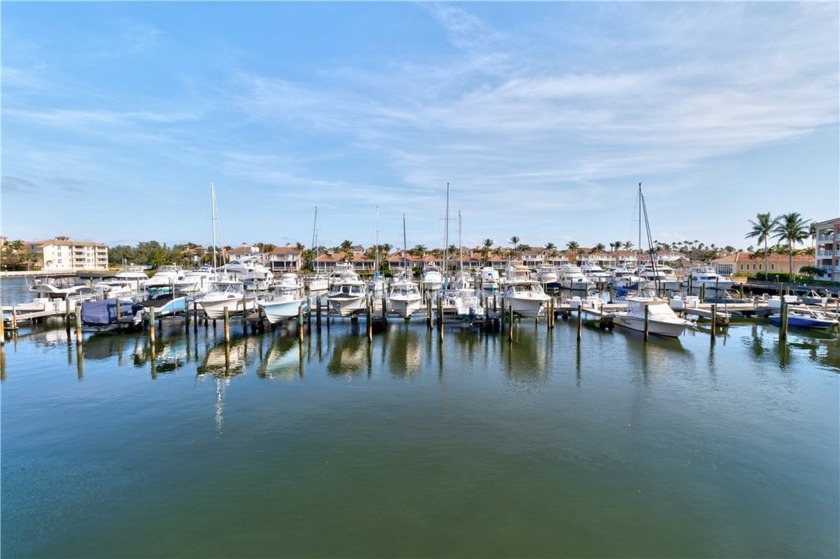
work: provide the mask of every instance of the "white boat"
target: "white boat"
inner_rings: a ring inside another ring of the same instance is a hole
[[[185,273],[181,267],[176,265],[162,265],[157,270],[146,282],[145,285],[147,288],[158,287],[169,287],[173,289],[176,283],[184,277]]]
[[[574,291],[582,291],[586,292],[590,290],[594,287],[594,283],[586,277],[579,266],[572,264],[564,264],[559,271],[559,283],[562,288],[568,289]]]
[[[115,279],[128,281],[134,284],[134,291],[140,291],[145,285],[149,278],[145,271],[145,266],[130,265],[124,267],[115,275]]]
[[[321,273],[317,273],[308,277],[306,281],[307,288],[310,294],[313,295],[325,292],[329,289],[329,275]]]
[[[615,288],[638,289],[640,281],[639,276],[632,271],[623,266],[618,266],[608,270],[608,273],[612,284]]]
[[[422,302],[422,297],[417,283],[413,282],[406,275],[402,275],[391,283],[389,290],[389,304],[392,311],[402,318],[408,318],[415,312],[421,308]]]
[[[553,289],[559,287],[558,279],[558,271],[556,266],[544,263],[538,265],[536,269],[537,281],[542,284],[544,288]]]
[[[544,308],[550,298],[544,291],[540,283],[533,280],[521,280],[507,283],[503,295],[508,309],[512,309],[514,313],[526,318],[536,318],[544,313]]]
[[[423,272],[421,281],[424,292],[428,293],[437,291],[443,288],[443,274],[441,270],[437,265],[430,264],[425,266]]]
[[[176,293],[188,295],[195,295],[203,293],[209,289],[211,282],[218,278],[216,273],[209,267],[202,267],[195,270],[189,270],[185,271],[180,279],[174,282],[174,286]]]
[[[648,332],[659,336],[674,337],[680,336],[686,328],[692,326],[691,322],[679,317],[664,299],[653,297],[630,297],[626,299],[628,307],[626,311],[619,311],[612,314],[613,323],[625,328],[641,332],[645,332],[645,309],[647,309],[648,319]]]
[[[274,285],[268,295],[257,300],[257,304],[262,310],[266,318],[270,324],[275,324],[281,321],[296,318],[299,314],[301,308],[306,306],[307,298],[304,296],[302,286],[289,277],[285,283],[279,282]]]
[[[136,281],[112,278],[94,284],[93,289],[94,296],[101,299],[113,298],[117,297],[124,298],[130,298],[141,297],[144,292],[142,287],[138,289]]]
[[[479,279],[482,289],[489,291],[494,291],[498,289],[500,284],[500,278],[497,270],[489,266],[485,266],[480,271]]]
[[[711,294],[710,290],[725,291],[732,287],[734,282],[718,274],[713,266],[709,265],[706,265],[693,268],[688,276],[682,281],[682,286],[689,287],[693,290],[699,290],[701,287]]]
[[[233,279],[238,280],[242,282],[246,290],[253,291],[265,291],[269,289],[274,279],[273,272],[260,262],[256,255],[245,255],[222,266],[217,270],[231,275]]]
[[[442,320],[449,322],[455,321],[468,325],[485,320],[485,310],[476,292],[471,278],[464,270],[462,257],[459,257],[459,268],[453,288],[439,292]],[[459,211],[459,246],[462,246],[461,235],[461,215]]]
[[[518,264],[508,263],[505,269],[505,284],[520,281],[528,281],[532,279],[530,269],[524,265]]]
[[[588,263],[581,266],[581,272],[592,282],[597,286],[605,286],[610,283],[612,277],[610,273],[596,263]]]
[[[243,282],[236,280],[220,280],[212,283],[208,292],[195,299],[195,303],[203,310],[209,319],[216,319],[223,318],[226,307],[230,316],[243,313],[243,311],[256,309],[256,301],[252,298],[247,298]]]
[[[644,285],[652,285],[661,290],[670,291],[679,291],[681,283],[673,269],[667,265],[655,264],[657,265],[647,264],[637,271],[637,275],[642,281]]]
[[[373,277],[368,281],[367,285],[368,291],[372,297],[379,299],[386,293],[386,281],[384,277],[381,273],[375,272]]]
[[[53,277],[34,278],[28,285],[29,291],[33,293],[35,298],[65,299],[81,293],[89,286],[74,276],[59,276]]]
[[[327,298],[331,308],[341,316],[349,316],[365,309],[367,302],[367,293],[366,284],[362,281],[353,273],[335,281],[331,286],[327,294]]]

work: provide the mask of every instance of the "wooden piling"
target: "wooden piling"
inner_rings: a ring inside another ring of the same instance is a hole
[[[319,333],[321,330],[321,322],[322,318],[321,317],[321,297],[316,295],[316,328]]]
[[[645,304],[644,315],[644,340],[648,342],[649,336],[649,306]]]
[[[581,300],[578,305],[577,312],[576,337],[578,344],[580,344],[582,337],[582,316],[583,300]]]
[[[303,307],[302,305],[298,307],[298,314],[297,318],[298,326],[297,330],[298,332],[298,338],[300,342],[303,342],[304,338],[303,315]]]
[[[82,325],[81,308],[81,304],[76,308],[75,315],[75,330],[77,342],[81,342],[82,336]]]
[[[513,341],[513,330],[514,312],[512,306],[509,310],[508,334],[508,339],[509,341]],[[503,304],[503,309],[504,307],[504,302]]]
[[[711,306],[711,339],[714,340],[716,335],[717,321],[717,305],[713,303]]]
[[[230,320],[229,309],[226,305],[224,308],[223,320],[224,332],[224,339],[226,343],[230,343]],[[214,321],[214,327],[215,325],[215,319]]]
[[[780,316],[780,329],[779,336],[781,340],[785,340],[787,335],[788,323],[788,315],[789,311],[788,306],[782,295],[781,299]]]
[[[156,334],[155,323],[155,307],[150,307],[149,331],[149,335],[151,344],[155,343]],[[119,303],[118,305],[118,318],[119,316]]]
[[[373,326],[372,322],[373,314],[373,298],[368,296],[366,303],[366,330],[367,334],[368,342],[371,343],[373,339]]]

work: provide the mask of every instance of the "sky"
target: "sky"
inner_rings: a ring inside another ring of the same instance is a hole
[[[840,217],[840,9],[837,2],[613,2],[147,2],[5,2],[0,3],[2,106],[0,233],[12,240],[40,240],[61,236],[116,245],[155,240],[170,246],[188,242],[210,245],[215,228],[219,245],[303,243],[335,247],[343,242],[438,247],[448,244],[510,246],[512,236],[533,247],[574,242],[584,247],[639,239],[638,186],[641,182],[653,240],[670,243],[688,240],[743,249],[755,242],[745,238],[757,213],[797,213],[815,222]],[[215,186],[217,221],[212,220],[211,182]]]

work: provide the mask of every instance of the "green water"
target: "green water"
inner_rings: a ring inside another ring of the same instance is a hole
[[[572,324],[559,322],[553,331],[529,321],[516,326],[515,336],[448,330],[441,341],[420,322],[396,321],[369,344],[363,330],[343,321],[298,340],[280,331],[244,336],[237,326],[229,348],[221,341],[222,331],[172,324],[160,332],[153,360],[147,334],[87,336],[80,347],[62,328],[30,332],[5,346],[2,389],[2,556],[7,557],[838,557],[840,515],[840,345],[835,337],[795,332],[781,345],[776,328],[764,323],[734,325],[712,345],[706,332],[691,332],[678,339],[644,341],[636,334],[585,329],[579,347]]]

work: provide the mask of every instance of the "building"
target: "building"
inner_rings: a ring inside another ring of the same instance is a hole
[[[753,276],[764,271],[765,261],[764,257],[759,253],[735,252],[711,261],[718,274],[726,277],[737,276]],[[767,274],[788,274],[790,267],[790,260],[788,255],[778,254],[769,254],[767,258]],[[801,268],[813,265],[812,257],[805,255],[794,255],[793,260],[793,273],[798,274]]]
[[[107,245],[90,241],[80,241],[72,240],[68,237],[61,236],[50,240],[27,242],[27,250],[39,255],[39,259],[42,265],[42,270],[46,272],[69,272],[84,271],[107,270],[109,266]]]
[[[840,281],[840,218],[836,218],[831,220],[820,222],[814,224],[817,232],[816,239],[815,259],[814,266],[824,271],[822,279],[827,279],[833,282]]]
[[[271,252],[267,253],[267,260],[265,264],[275,275],[287,272],[297,272],[301,270],[302,266],[302,262],[301,253],[298,249],[287,244],[282,247],[275,247]]]

